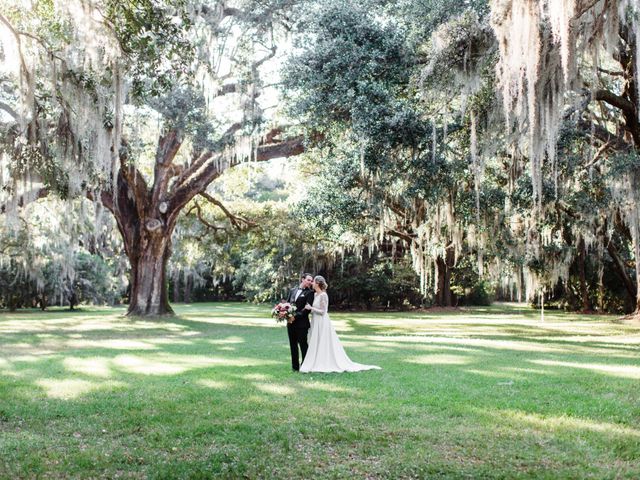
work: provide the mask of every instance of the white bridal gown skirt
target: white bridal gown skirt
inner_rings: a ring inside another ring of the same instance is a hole
[[[378,366],[361,364],[351,361],[342,346],[328,315],[326,314],[313,313],[312,317],[308,349],[304,360],[300,368],[300,372],[353,372],[374,369],[381,369]]]

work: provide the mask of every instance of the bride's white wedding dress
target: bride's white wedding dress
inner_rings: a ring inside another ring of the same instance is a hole
[[[308,343],[308,349],[299,372],[353,372],[381,368],[377,366],[359,364],[350,360],[343,348],[328,315],[328,296],[326,292],[316,294],[313,302],[310,335]]]

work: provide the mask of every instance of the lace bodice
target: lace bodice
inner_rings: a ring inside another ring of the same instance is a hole
[[[315,295],[313,304],[311,309],[314,314],[318,314],[325,315],[328,311],[328,304],[329,306],[328,296],[326,292],[322,292],[319,294]]]

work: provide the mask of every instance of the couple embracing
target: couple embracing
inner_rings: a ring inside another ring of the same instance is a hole
[[[287,328],[291,351],[292,365],[293,370],[306,373],[313,372],[351,372],[381,368],[376,366],[359,364],[350,360],[343,348],[328,315],[328,305],[327,284],[324,278],[319,275],[314,277],[310,274],[306,273],[302,276],[300,285],[290,291],[287,301],[296,305],[296,312],[292,321],[287,323]],[[300,366],[300,352],[303,360]]]

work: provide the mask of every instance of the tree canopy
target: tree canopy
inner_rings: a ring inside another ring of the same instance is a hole
[[[627,311],[640,309],[640,272],[635,263],[640,254],[638,71],[639,10],[633,1],[540,0],[442,1],[288,1],[284,0],[128,2],[78,0],[74,2],[38,1],[28,10],[7,2],[0,15],[2,58],[0,101],[2,238],[7,247],[29,236],[29,255],[41,256],[60,247],[68,260],[85,254],[78,245],[103,245],[109,222],[101,209],[111,213],[130,266],[128,292],[123,293],[132,314],[170,313],[168,282],[174,299],[187,298],[197,286],[257,300],[273,298],[304,269],[312,266],[339,279],[346,272],[378,271],[414,286],[398,294],[408,303],[449,305],[493,296],[538,302],[551,301],[570,308]],[[76,204],[74,218],[62,222],[78,231],[59,245],[35,246],[33,225],[44,229],[27,205],[47,196]],[[295,176],[276,186],[267,171],[241,165],[293,156],[283,171]],[[84,250],[116,273],[113,247]],[[31,256],[17,262],[9,254],[8,273],[22,265],[21,278],[40,278],[26,267]],[[240,195],[226,195],[227,187],[243,177],[249,187]],[[34,291],[45,292],[44,283],[35,280]],[[105,300],[94,292],[83,297]]]

